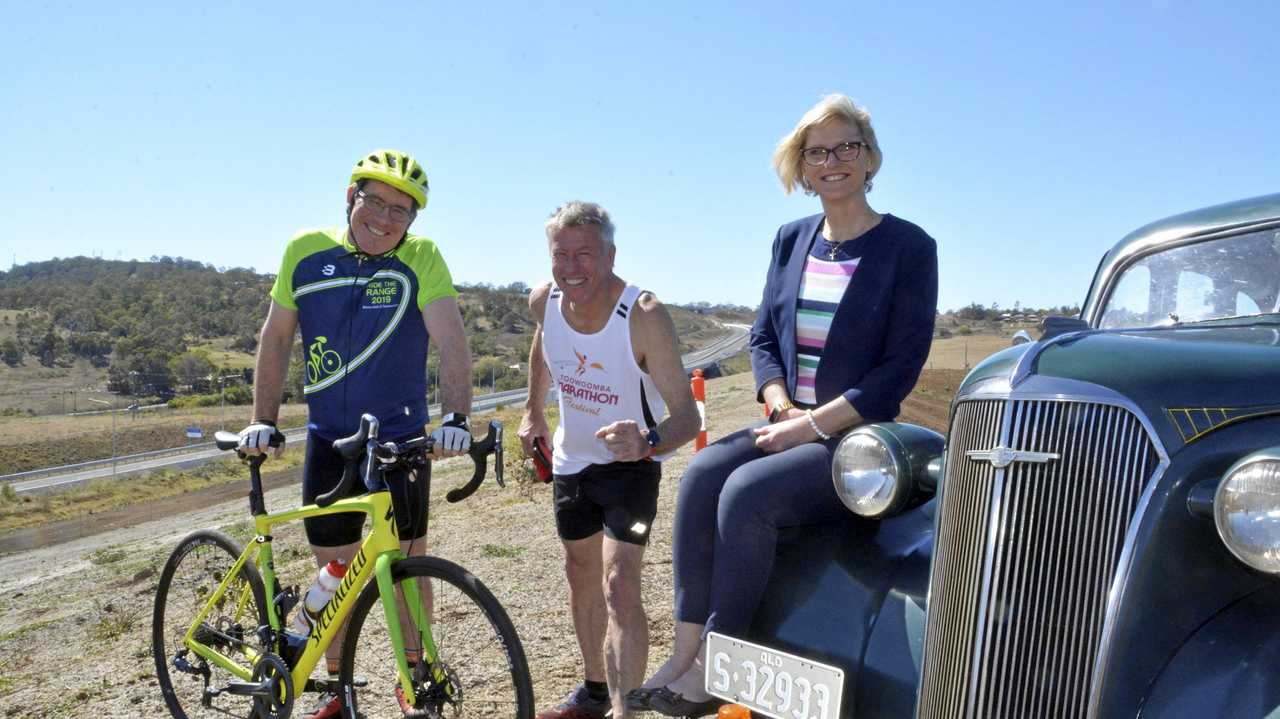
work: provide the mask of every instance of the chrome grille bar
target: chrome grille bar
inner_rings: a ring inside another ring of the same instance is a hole
[[[968,685],[968,658],[972,655],[975,625],[973,620],[979,604],[987,516],[994,475],[991,465],[969,461],[964,451],[993,446],[998,438],[1004,401],[979,401],[960,404],[956,409],[945,471],[946,480],[940,499],[939,519],[931,572],[929,607],[921,699],[921,717],[958,716],[964,706]],[[922,710],[926,706],[932,708],[931,714]]]
[[[961,401],[956,408],[949,441],[930,583],[925,653],[917,712],[919,718],[1086,717],[1111,584],[1116,574],[1124,540],[1145,485],[1158,464],[1156,451],[1139,420],[1126,409],[1115,405],[1051,400],[986,400]],[[989,450],[998,446],[1020,451],[1052,453],[1059,458],[1046,463],[1016,461],[1003,468],[967,457],[968,450]]]

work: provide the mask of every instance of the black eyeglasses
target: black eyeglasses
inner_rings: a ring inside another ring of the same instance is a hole
[[[412,219],[415,211],[401,206],[391,205],[381,198],[361,190],[356,192],[356,196],[370,209],[377,214],[382,214],[385,210],[391,219],[397,222],[406,222]]]
[[[830,154],[834,154],[838,160],[848,162],[854,161],[858,158],[863,147],[869,147],[866,143],[859,141],[841,143],[833,148],[817,147],[810,147],[802,150],[803,161],[809,166],[821,166],[825,164]]]

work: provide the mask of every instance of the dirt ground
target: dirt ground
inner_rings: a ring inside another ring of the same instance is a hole
[[[153,509],[146,521],[95,517],[105,532],[44,548],[0,554],[0,717],[167,717],[156,682],[150,648],[152,600],[160,567],[177,540],[196,528],[217,527],[242,540],[248,536],[248,512],[243,494],[229,501],[197,496],[186,509],[173,502]],[[467,567],[497,595],[517,626],[531,668],[539,708],[553,703],[581,680],[580,660],[569,615],[561,548],[553,526],[550,485],[527,483],[502,489],[490,482],[466,502],[454,506],[443,502],[443,491],[464,480],[465,460],[453,460],[436,467],[429,539],[431,552]],[[670,531],[676,485],[693,452],[688,446],[664,466],[659,513],[646,555],[643,591],[651,629],[650,671],[665,659],[672,637],[672,592]],[[712,440],[760,418],[749,373],[708,381],[708,420]],[[900,419],[943,430],[949,403],[963,371],[928,370],[905,405]],[[298,525],[275,535],[277,567],[284,584],[308,585],[314,570]],[[274,512],[298,505],[298,486],[290,483],[267,492],[267,507]]]
[[[987,356],[1011,346],[1013,333],[1017,329],[1011,329],[1007,332],[996,334],[987,333],[966,335],[957,335],[946,338],[934,338],[928,359],[925,365],[926,369],[970,369]],[[1038,331],[1033,331],[1032,336],[1038,336]]]

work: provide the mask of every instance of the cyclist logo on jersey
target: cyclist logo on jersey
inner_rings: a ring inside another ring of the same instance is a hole
[[[590,368],[605,371],[605,368],[598,362],[587,363],[587,356],[579,352],[576,348],[572,350],[578,361],[578,365],[575,374],[580,377],[585,374],[587,369]]]
[[[338,371],[343,365],[341,356],[334,350],[325,348],[327,337],[318,335],[308,349],[308,360],[306,369],[308,384],[315,384],[321,379]]]

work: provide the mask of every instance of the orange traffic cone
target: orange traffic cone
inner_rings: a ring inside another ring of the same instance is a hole
[[[707,447],[707,429],[705,399],[705,380],[701,368],[692,370],[691,388],[700,417],[700,430],[695,441],[695,452]]]

